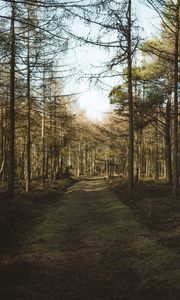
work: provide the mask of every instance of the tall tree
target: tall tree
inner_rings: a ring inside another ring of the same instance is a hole
[[[178,96],[179,70],[178,64],[179,62],[179,40],[180,24],[179,20],[180,6],[180,0],[177,0],[176,4],[175,5],[175,20],[174,33],[175,37],[174,58],[174,137],[173,166],[173,196],[177,197],[178,191],[179,164],[178,149],[179,148],[178,141],[178,134],[179,136],[178,129],[178,100],[179,94]]]
[[[16,59],[15,61],[16,53],[15,30],[15,25],[16,5],[15,0],[11,2],[11,51],[11,58],[10,65],[11,63],[10,84],[10,98],[9,119],[9,155],[8,176],[8,192],[9,196],[13,196],[14,192],[14,184],[15,164],[15,67]]]
[[[133,124],[134,120],[133,115],[133,102],[132,81],[132,5],[131,0],[129,0],[128,5],[128,11],[127,19],[128,17],[127,37],[127,51],[128,71],[128,94],[129,114],[129,142],[128,163],[128,179],[129,193],[131,197],[133,194],[134,171],[134,128]]]
[[[147,1],[156,11],[159,15],[162,22],[161,26],[162,30],[161,36],[158,42],[152,43],[149,48],[149,50],[151,49],[152,53],[157,56],[164,60],[164,62],[169,62],[169,68],[172,69],[171,74],[171,79],[168,84],[168,90],[173,91],[173,95],[174,99],[173,104],[173,166],[172,170],[173,176],[173,196],[176,197],[178,193],[178,188],[179,166],[179,155],[178,128],[178,93],[179,71],[178,67],[179,55],[179,30],[180,26],[179,17],[179,0],[172,1],[162,0]],[[169,90],[170,84],[174,85]],[[171,97],[169,94],[169,100]]]

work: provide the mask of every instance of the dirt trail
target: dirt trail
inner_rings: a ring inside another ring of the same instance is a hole
[[[42,220],[24,236],[16,253],[9,254],[8,261],[1,262],[2,268],[0,279],[2,287],[0,294],[0,299],[5,300],[76,300],[113,300],[164,299],[180,299],[180,272],[178,266],[180,262],[180,257],[171,250],[158,243],[145,226],[137,221],[130,210],[125,206],[109,188],[104,179],[96,178],[78,182],[66,192],[63,198],[48,206]]]

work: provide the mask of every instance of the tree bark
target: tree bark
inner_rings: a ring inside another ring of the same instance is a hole
[[[131,4],[131,0],[129,0],[128,11],[128,54],[127,52],[128,58],[128,95],[129,115],[129,140],[128,159],[128,188],[129,196],[133,196],[133,192],[134,174],[134,135],[133,116],[133,101],[132,82],[132,43],[131,38],[132,40],[131,33],[131,26],[132,28],[131,19],[131,9],[132,11]]]
[[[29,28],[28,31],[28,41],[27,49],[28,53],[27,54],[27,138],[26,149],[27,155],[26,159],[27,159],[26,165],[27,169],[26,174],[26,190],[27,192],[30,191],[31,185],[31,130],[31,104],[30,79],[30,53],[29,32]]]
[[[171,142],[171,95],[168,95],[168,100],[166,106],[166,117],[165,134],[165,144],[166,166],[166,179],[170,185],[171,183],[172,185],[172,164],[171,149],[172,151]]]
[[[158,127],[158,121],[157,119],[155,126],[155,150],[154,165],[154,178],[157,179],[159,178],[159,142]]]
[[[180,0],[177,0],[176,7],[176,23],[175,42],[175,46],[174,65],[174,133],[174,139],[173,158],[173,195],[175,198],[178,194],[178,171],[179,173],[178,167],[179,163],[178,165],[178,66],[179,46],[179,10]]]
[[[15,1],[13,0],[11,6],[12,4],[11,23],[11,64],[10,85],[10,98],[9,119],[9,152],[8,171],[8,195],[13,198],[14,192],[14,187],[15,167],[15,51]]]
[[[43,104],[42,121],[42,185],[44,188],[45,180],[45,136],[44,132],[45,126],[45,87],[46,89],[45,84],[45,67],[44,65],[43,78]]]

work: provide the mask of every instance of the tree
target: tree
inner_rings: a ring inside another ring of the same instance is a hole
[[[128,5],[128,17],[127,24],[128,22],[127,33],[127,52],[128,72],[128,94],[129,114],[129,142],[128,163],[128,175],[129,193],[131,197],[133,194],[134,171],[134,129],[133,122],[134,124],[133,109],[133,102],[132,81],[132,36],[131,38],[132,32],[132,16],[131,18],[132,12],[132,7],[131,0],[129,0]]]
[[[179,169],[178,148],[179,148],[178,141],[178,92],[179,72],[178,64],[179,62],[179,38],[180,24],[179,20],[180,8],[180,1],[178,0],[177,1],[175,5],[175,21],[174,25],[175,37],[174,58],[174,137],[173,166],[173,196],[176,197],[178,193],[178,187]]]
[[[14,161],[15,163],[15,62],[16,52],[15,31],[15,25],[16,5],[15,0],[13,0],[11,6],[12,11],[11,14],[11,60],[10,89],[10,98],[9,119],[9,164],[8,169],[9,167],[8,174],[8,192],[9,196],[13,196],[14,192],[14,182],[15,166]]]
[[[171,62],[172,72],[171,83],[173,84],[173,88],[172,88],[174,96],[173,111],[173,172],[173,196],[176,197],[178,193],[179,162],[178,153],[179,153],[178,132],[178,92],[179,72],[178,68],[179,54],[179,26],[180,28],[179,21],[179,0],[173,1],[157,0],[152,1],[147,1],[158,13],[162,21],[162,32],[160,41],[161,47],[157,47],[156,43],[154,44],[151,43],[148,48],[149,52],[151,48],[152,54],[156,55],[165,61]],[[170,105],[167,106],[170,107]]]

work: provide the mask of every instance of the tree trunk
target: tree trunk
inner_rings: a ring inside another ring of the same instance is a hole
[[[27,155],[26,160],[27,158],[26,166],[27,170],[26,171],[26,190],[27,192],[30,191],[31,185],[31,131],[30,133],[31,125],[31,104],[30,85],[30,51],[29,46],[30,48],[29,37],[29,28],[28,31],[28,41],[27,52],[28,50],[27,57],[27,138],[26,149]]]
[[[158,121],[156,121],[155,130],[155,155],[154,160],[155,158],[154,165],[154,178],[157,179],[159,178],[159,142],[158,127]]]
[[[11,64],[10,85],[10,98],[9,119],[9,153],[8,172],[8,195],[13,198],[14,192],[15,162],[15,20],[15,1],[13,0],[12,3],[11,24]]]
[[[179,46],[179,8],[180,0],[177,0],[176,9],[176,23],[175,42],[175,46],[174,65],[174,133],[174,139],[173,158],[173,196],[176,197],[178,193],[178,164],[179,166],[178,161],[178,66]]]
[[[43,104],[42,121],[42,185],[44,188],[45,178],[45,136],[44,132],[45,126],[45,67],[44,65],[43,78]]]
[[[134,172],[134,135],[133,116],[133,101],[132,82],[132,60],[131,41],[131,25],[132,27],[131,20],[131,9],[132,11],[131,4],[131,0],[129,0],[128,13],[128,54],[127,52],[128,58],[128,95],[129,115],[129,140],[128,159],[128,188],[129,196],[133,196],[133,190]]]
[[[171,146],[171,95],[168,95],[168,100],[166,106],[166,117],[165,134],[165,147],[166,171],[166,178],[169,184],[172,184],[172,167]]]

